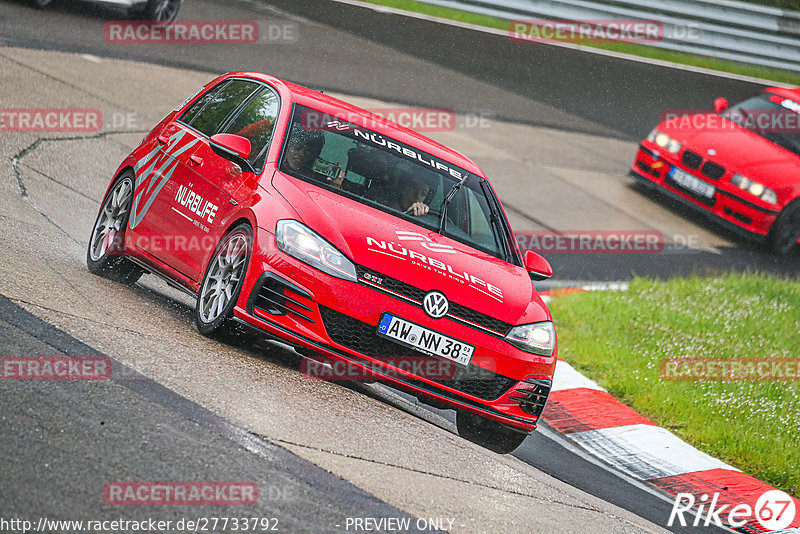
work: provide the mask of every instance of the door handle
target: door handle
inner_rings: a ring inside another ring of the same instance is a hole
[[[157,137],[157,141],[162,144],[167,144],[169,141],[169,136],[162,134]]]
[[[204,161],[202,158],[196,155],[191,155],[189,159],[191,163],[198,166],[202,166]]]

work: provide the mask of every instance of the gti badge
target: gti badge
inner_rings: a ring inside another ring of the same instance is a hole
[[[430,291],[425,296],[423,300],[423,309],[431,318],[438,319],[444,317],[447,313],[449,309],[449,303],[445,295],[438,291]]]

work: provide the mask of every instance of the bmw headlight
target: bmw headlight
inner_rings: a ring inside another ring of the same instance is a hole
[[[748,192],[752,195],[762,199],[764,201],[773,204],[777,204],[777,196],[774,190],[767,188],[760,183],[738,174],[735,174],[731,179],[731,183],[739,188]]]
[[[654,143],[661,148],[665,149],[672,154],[677,154],[680,150],[682,145],[676,140],[663,133],[659,132],[657,129],[653,129],[646,139]]]
[[[552,356],[555,348],[555,332],[553,323],[549,321],[516,326],[506,335],[505,339],[510,343],[527,352],[545,356]]]
[[[293,257],[332,276],[351,281],[357,281],[355,266],[345,255],[311,229],[296,220],[281,220],[277,222],[276,233],[276,240],[278,248]]]

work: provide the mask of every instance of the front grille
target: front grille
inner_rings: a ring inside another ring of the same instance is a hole
[[[411,357],[428,357],[421,353],[376,335],[376,327],[320,305],[320,311],[325,328],[331,340],[354,351],[377,359]],[[452,379],[434,380],[439,384],[484,400],[493,400],[499,398],[515,384],[515,380],[474,365],[465,367],[457,365]],[[428,387],[423,381],[403,378],[405,382],[423,389]]]
[[[519,387],[515,389],[513,394],[508,398],[520,401],[520,408],[527,413],[539,417],[544,409],[552,384],[551,380],[541,379],[528,379]]]
[[[725,168],[721,166],[710,161],[706,161],[701,170],[703,174],[715,180],[721,178],[725,173]]]
[[[421,308],[421,303],[427,291],[411,285],[360,265],[356,265],[358,278],[367,280],[373,283],[370,287],[378,286],[387,290],[401,295],[412,300]],[[501,336],[510,330],[512,325],[462,305],[450,301],[448,317],[455,320],[462,319],[491,330]]]
[[[702,161],[702,157],[695,153],[688,150],[684,150],[682,158],[682,162],[688,167],[692,169],[697,169],[701,165]]]

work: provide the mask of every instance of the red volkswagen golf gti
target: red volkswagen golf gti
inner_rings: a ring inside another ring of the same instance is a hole
[[[710,216],[722,225],[747,237],[770,244],[777,253],[785,255],[795,252],[800,241],[800,89],[771,87],[729,108],[725,98],[718,98],[714,103],[715,113],[680,115],[666,120],[657,126],[641,143],[630,173],[642,183],[660,190]]]
[[[91,272],[131,284],[147,271],[196,296],[195,318],[198,330],[208,336],[242,323],[293,346],[313,364],[308,369],[354,368],[370,380],[381,380],[412,393],[429,404],[456,409],[459,434],[500,453],[514,450],[536,426],[549,394],[557,358],[556,336],[551,316],[531,282],[553,274],[548,262],[530,251],[523,258],[499,201],[482,171],[467,157],[401,126],[329,96],[263,74],[231,73],[212,81],[161,121],[120,165],[105,195],[90,240],[86,261]]]

